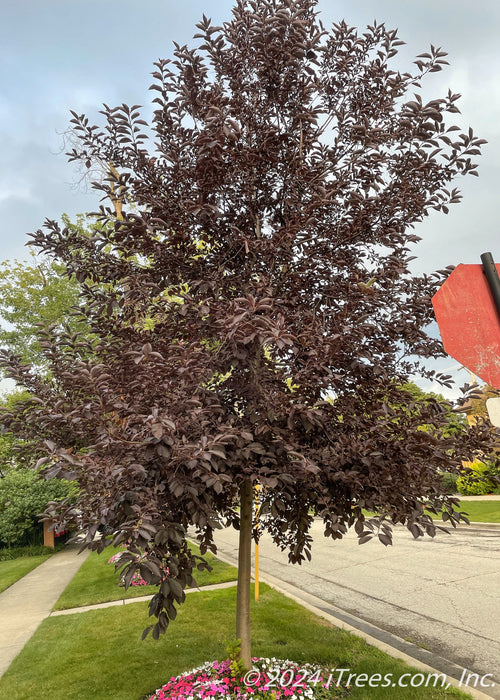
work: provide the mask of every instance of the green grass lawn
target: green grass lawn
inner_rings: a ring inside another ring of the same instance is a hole
[[[54,611],[147,595],[152,595],[157,592],[157,586],[131,586],[127,591],[122,587],[118,587],[118,575],[115,571],[113,564],[107,564],[108,560],[116,551],[109,547],[100,555],[93,552],[82,565],[76,575],[66,588],[54,607]],[[208,553],[204,558],[213,568],[212,572],[202,571],[196,572],[195,577],[198,586],[225,582],[237,579],[237,569],[216,559],[212,554]],[[199,554],[198,548],[192,544],[191,549]]]
[[[0,561],[0,592],[1,592],[23,577],[32,570],[38,566],[51,555],[47,554],[45,555],[21,557],[11,560]]]
[[[226,642],[234,639],[236,590],[232,588],[216,591],[193,593],[179,609],[179,614],[164,636],[155,642],[150,636],[141,642],[142,629],[148,624],[147,602],[46,619],[0,680],[0,697],[15,700],[30,698],[50,698],[54,700],[137,700],[163,684],[173,675],[186,671],[208,660],[226,658]],[[360,638],[331,626],[300,606],[265,585],[261,585],[259,603],[252,602],[252,620],[253,654],[321,664],[329,668],[347,668],[358,674],[392,674],[396,680],[403,674],[412,672],[407,665],[368,645]],[[389,696],[402,700],[435,700],[470,697],[454,689],[428,688],[397,688],[397,696],[388,692],[387,688],[357,688],[352,685],[349,700],[388,700]]]
[[[465,513],[471,522],[494,523],[500,523],[500,500],[471,501],[464,498],[460,503],[458,510]],[[434,520],[442,520],[441,515],[436,515],[429,513]],[[374,514],[367,511],[362,511],[368,516]]]
[[[466,512],[471,522],[500,523],[500,500],[468,501],[465,496],[461,501],[459,508],[460,512]]]

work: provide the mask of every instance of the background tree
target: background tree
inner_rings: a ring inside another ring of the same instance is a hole
[[[445,421],[442,427],[443,436],[445,437],[463,430],[466,422],[465,414],[462,412],[461,407],[445,399],[442,395],[435,392],[422,390],[414,381],[406,382],[402,387],[408,394],[408,403],[400,409],[410,411],[415,410],[420,402],[431,403],[438,403],[442,407],[444,415]],[[425,424],[422,429],[426,429]]]
[[[0,431],[0,479],[12,468],[24,467],[28,465],[24,462],[22,452],[17,449],[21,442],[11,432]],[[16,402],[27,399],[30,395],[26,392],[15,390],[4,394],[0,399],[0,405],[5,412],[14,409]]]
[[[45,378],[7,353],[3,360],[9,374],[33,396],[3,417],[4,424],[47,460],[49,475],[76,476],[83,491],[76,509],[62,508],[61,517],[81,517],[88,547],[101,550],[111,542],[128,544],[126,581],[138,567],[143,578],[160,586],[150,605],[154,637],[165,631],[200,560],[187,549],[186,530],[194,526],[203,551],[214,548],[213,529],[228,523],[240,528],[237,635],[242,638],[242,661],[250,665],[249,591],[252,485],[263,485],[261,524],[298,564],[311,553],[310,525],[315,514],[324,519],[325,535],[339,540],[353,525],[361,543],[377,534],[383,544],[390,544],[390,523],[405,523],[415,537],[437,531],[424,506],[440,510],[453,525],[461,518],[451,497],[443,495],[438,471],[454,470],[490,437],[479,425],[445,437],[446,411],[437,401],[419,402],[418,410],[401,411],[409,396],[403,385],[417,371],[431,377],[421,359],[444,354],[440,343],[425,332],[433,314],[430,298],[449,271],[414,277],[409,270],[410,246],[419,240],[412,228],[432,210],[444,211],[460,197],[450,184],[456,176],[475,172],[481,139],[446,125],[445,117],[458,111],[455,93],[424,103],[418,93],[420,81],[446,63],[440,48],[417,57],[415,74],[401,73],[389,67],[400,43],[396,33],[376,23],[361,34],[341,22],[325,33],[311,0],[237,0],[231,21],[215,28],[205,16],[198,27],[199,48],[176,47],[173,60],[159,60],[154,73],[155,113],[150,128],[136,106],[103,107],[101,126],[74,112],[72,122],[77,143],[69,157],[91,169],[94,163],[110,163],[108,179],[94,185],[106,199],[136,202],[135,211],[101,205],[92,235],[50,221],[31,238],[35,247],[58,260],[81,282],[85,320],[99,340],[44,331],[41,344],[51,375]],[[110,526],[115,536],[94,541],[98,525]],[[380,515],[367,522],[362,508]]]
[[[18,354],[27,362],[41,367],[44,363],[44,355],[41,349],[37,335],[40,324],[53,325],[53,332],[66,324],[74,330],[83,330],[81,319],[76,319],[71,315],[73,307],[79,303],[79,290],[75,278],[67,275],[64,264],[43,257],[37,258],[33,256],[33,261],[3,261],[0,265],[0,344]],[[74,225],[64,215],[63,220],[66,224],[81,229],[82,235],[85,230],[85,218],[80,216]]]

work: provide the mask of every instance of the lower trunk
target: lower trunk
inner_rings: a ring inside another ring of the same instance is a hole
[[[241,640],[241,647],[240,658],[247,669],[251,669],[252,665],[251,658],[250,606],[251,555],[252,531],[253,491],[250,480],[244,480],[240,488],[240,519],[237,592],[236,627],[236,637]]]

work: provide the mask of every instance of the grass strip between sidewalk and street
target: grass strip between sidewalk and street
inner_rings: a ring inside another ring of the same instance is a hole
[[[189,597],[165,635],[156,641],[149,636],[141,642],[142,629],[148,624],[147,606],[145,602],[46,619],[0,680],[0,697],[15,700],[39,697],[54,700],[136,700],[149,695],[175,675],[189,670],[206,661],[226,658],[226,642],[234,640],[236,589],[199,592]],[[255,656],[283,658],[303,663],[316,663],[330,669],[349,669],[351,673],[373,675],[391,674],[395,682],[405,673],[426,673],[412,669],[403,662],[392,658],[351,633],[338,629],[262,583],[259,602],[251,602],[253,650]],[[386,700],[397,695],[398,700],[435,700],[471,697],[453,688],[432,687],[432,683],[427,687],[397,687],[394,692],[391,688],[350,686],[349,700]]]
[[[152,595],[158,591],[157,586],[130,586],[126,591],[123,586],[118,586],[119,575],[115,571],[114,565],[107,562],[118,550],[109,547],[100,554],[93,552],[82,565],[73,579],[68,585],[55,605],[53,610],[61,610],[148,595]],[[237,580],[237,569],[215,558],[210,552],[203,557],[212,567],[212,572],[198,571],[194,574],[198,587],[220,583]],[[199,549],[194,545],[190,545],[193,552],[199,555]]]

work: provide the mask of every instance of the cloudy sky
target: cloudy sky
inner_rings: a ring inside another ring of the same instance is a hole
[[[65,158],[64,133],[68,127],[70,108],[93,118],[102,104],[148,104],[153,96],[148,90],[155,59],[171,56],[172,42],[189,43],[203,12],[218,23],[230,18],[231,0],[142,0],[44,0],[0,0],[0,235],[1,259],[26,259],[26,232],[36,230],[46,217],[58,219],[63,211],[71,215],[96,209],[97,196],[76,185],[79,176]],[[500,239],[497,209],[500,190],[500,2],[491,0],[319,0],[324,25],[343,19],[353,26],[364,27],[375,19],[391,28],[399,28],[399,37],[407,43],[400,52],[398,68],[409,69],[416,54],[426,51],[430,44],[441,47],[449,53],[450,68],[431,77],[428,98],[444,96],[448,89],[462,94],[460,126],[472,126],[476,134],[489,141],[480,160],[480,178],[467,178],[457,183],[464,195],[462,204],[454,206],[448,216],[432,216],[417,231],[424,237],[416,252],[419,257],[414,269],[429,272],[451,264],[478,263],[481,252],[491,251],[496,261],[500,263]],[[455,366],[453,360],[440,366]]]

